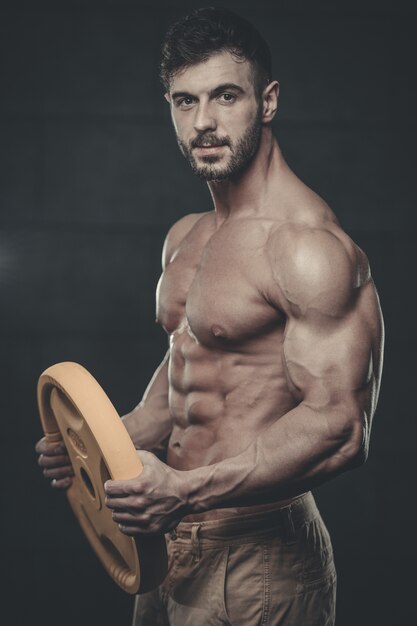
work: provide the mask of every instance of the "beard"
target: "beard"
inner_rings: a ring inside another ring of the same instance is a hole
[[[234,144],[229,136],[220,137],[212,133],[205,132],[200,134],[187,145],[177,136],[177,142],[182,153],[189,162],[194,173],[203,180],[217,182],[231,178],[239,174],[246,169],[258,149],[261,135],[262,123],[262,108],[259,107],[255,118],[251,126],[249,126],[241,137]],[[216,155],[208,155],[200,158],[199,160],[202,164],[198,163],[193,154],[193,149],[200,147],[216,146],[223,145],[230,147],[231,156],[226,164],[222,166],[219,162],[223,157]]]

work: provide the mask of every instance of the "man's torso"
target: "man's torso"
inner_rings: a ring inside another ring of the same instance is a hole
[[[250,445],[263,430],[297,405],[302,399],[288,377],[282,353],[282,346],[286,327],[285,298],[282,293],[282,305],[277,306],[281,296],[272,268],[270,240],[282,231],[287,236],[300,229],[327,230],[353,245],[340,228],[328,206],[301,183],[307,208],[300,210],[296,207],[286,206],[282,210],[266,209],[261,216],[246,215],[232,216],[220,223],[214,212],[190,216],[166,265],[157,289],[157,319],[170,336],[169,391],[169,405],[174,424],[168,447],[167,463],[176,469],[185,470],[207,465],[236,456]],[[205,514],[204,518],[218,517],[215,511]],[[268,298],[274,292],[274,305]]]

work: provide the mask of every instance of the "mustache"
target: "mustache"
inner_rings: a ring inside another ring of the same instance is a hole
[[[226,136],[224,137],[218,137],[215,135],[210,135],[204,134],[206,135],[199,135],[189,143],[192,149],[196,148],[218,146],[225,145],[230,147],[231,143],[230,138]]]

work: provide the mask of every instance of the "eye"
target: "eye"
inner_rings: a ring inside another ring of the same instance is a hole
[[[181,109],[186,109],[190,107],[194,102],[194,98],[190,96],[185,96],[176,100],[176,106]]]
[[[219,99],[222,103],[226,103],[228,104],[233,102],[236,100],[236,96],[234,94],[227,92],[225,92],[219,95]]]

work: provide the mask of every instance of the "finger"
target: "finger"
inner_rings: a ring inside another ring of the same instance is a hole
[[[106,496],[105,501],[106,506],[111,509],[126,510],[131,509],[135,510],[140,509],[144,509],[146,505],[144,500],[137,497],[131,497],[133,498],[127,496],[122,498],[115,498]]]
[[[121,532],[125,534],[130,536],[143,535],[149,535],[162,534],[166,532],[165,524],[159,524],[157,523],[144,526],[134,525],[128,523],[126,524],[119,524],[118,526]]]
[[[35,451],[39,454],[44,453],[45,450],[47,446],[46,438],[44,437],[43,437],[36,443],[35,447]]]
[[[72,483],[72,479],[70,478],[67,478],[63,479],[55,479],[51,481],[51,487],[55,489],[65,489],[70,487]]]
[[[147,513],[132,513],[128,511],[112,511],[112,518],[116,523],[120,523],[123,525],[134,525],[132,526],[148,525],[152,517]]]
[[[121,532],[126,535],[131,536],[142,535],[146,535],[158,532],[153,529],[154,528],[136,526],[132,525],[127,525],[119,524],[118,526]]]
[[[65,455],[55,456],[48,456],[41,454],[38,459],[38,464],[43,467],[47,468],[58,467],[68,465],[72,464],[71,463],[69,456]]]
[[[137,485],[137,478],[134,478],[130,480],[120,480],[116,481],[112,480],[107,480],[104,484],[105,493],[110,497],[122,497],[131,495],[138,492]]]
[[[63,467],[51,468],[43,470],[43,475],[47,478],[57,479],[74,476],[74,472],[72,466],[65,466]]]
[[[43,438],[37,443],[35,447],[35,451],[39,454],[43,454],[46,456],[52,456],[66,454],[67,450],[63,441],[63,440],[56,442],[47,442],[45,438]]]
[[[126,520],[118,523],[118,527],[123,533],[131,536],[141,534],[145,535],[166,533],[178,526],[179,520],[177,516],[168,516],[166,518],[151,522],[150,519],[141,523],[137,520],[134,522]]]

